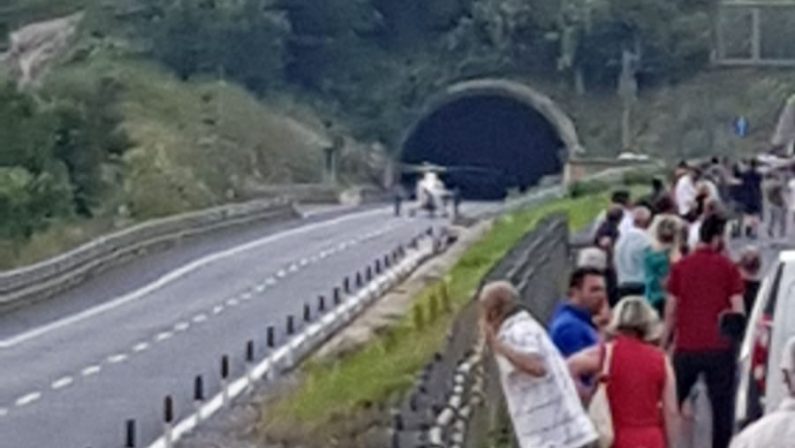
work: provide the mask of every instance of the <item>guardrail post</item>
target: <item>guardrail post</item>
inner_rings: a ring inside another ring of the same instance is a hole
[[[357,288],[361,288],[363,284],[363,279],[361,273],[357,271],[355,277],[356,282],[355,284]]]
[[[351,292],[350,281],[349,277],[346,276],[343,280],[343,289],[345,293],[349,293]]]
[[[371,266],[367,266],[366,271],[365,278],[367,282],[368,282],[372,281],[373,277],[373,270]]]
[[[326,301],[325,296],[321,295],[318,298],[318,310],[321,314],[322,313],[326,311]]]
[[[312,321],[312,319],[311,306],[308,304],[304,304],[304,312],[303,314],[304,322],[308,323]]]
[[[295,331],[295,327],[294,316],[292,315],[288,315],[287,318],[286,329],[287,335],[291,336],[294,335]]]
[[[340,305],[341,303],[341,295],[340,288],[334,288],[333,295],[333,301],[335,306]]]

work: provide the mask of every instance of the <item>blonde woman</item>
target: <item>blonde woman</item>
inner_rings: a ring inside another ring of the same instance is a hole
[[[672,366],[664,352],[649,342],[659,337],[661,324],[654,311],[643,297],[629,297],[620,301],[614,311],[610,329],[612,340],[605,344],[582,351],[567,360],[575,382],[582,378],[592,378],[606,371],[606,378],[599,379],[606,385],[607,396],[610,405],[615,436],[613,448],[666,448],[673,445],[679,431],[679,416],[676,392],[676,382]]]

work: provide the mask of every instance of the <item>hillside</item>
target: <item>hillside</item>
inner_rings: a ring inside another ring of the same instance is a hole
[[[732,155],[765,149],[776,114],[795,83],[785,70],[715,70],[709,66],[711,13],[717,0],[597,0],[586,2],[546,0],[225,0],[183,2],[174,0],[7,0],[0,8],[0,35],[32,22],[80,12],[84,17],[68,47],[53,57],[31,88],[19,90],[4,81],[0,90],[0,135],[7,143],[0,153],[0,213],[18,218],[0,222],[0,250],[8,266],[45,256],[98,233],[134,221],[246,197],[260,185],[319,181],[323,147],[340,138],[347,143],[342,169],[344,182],[373,181],[388,154],[397,153],[404,130],[419,116],[429,98],[454,82],[481,77],[500,77],[520,80],[551,96],[573,117],[586,151],[595,156],[614,156],[622,150],[620,126],[622,107],[617,91],[623,53],[628,47],[639,54],[633,74],[640,92],[632,114],[631,149],[672,160],[718,152]],[[740,114],[751,120],[751,135],[743,140],[732,135],[732,121]]]

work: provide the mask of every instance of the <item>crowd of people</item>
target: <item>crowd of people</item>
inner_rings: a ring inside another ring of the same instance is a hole
[[[712,412],[712,447],[794,447],[795,438],[756,445],[746,433],[764,433],[763,420],[732,441],[737,348],[745,329],[745,315],[752,310],[762,265],[759,249],[749,245],[734,259],[726,246],[730,234],[758,239],[765,221],[769,238],[785,237],[795,219],[795,170],[775,170],[764,174],[755,160],[732,165],[716,158],[704,169],[680,164],[669,182],[654,179],[651,194],[633,201],[628,191],[614,193],[610,207],[597,219],[591,245],[580,251],[565,300],[558,306],[546,328],[519,305],[517,292],[510,284],[502,282],[486,286],[481,295],[483,326],[487,340],[498,360],[509,409],[521,448],[578,448],[582,447],[661,448],[678,446],[682,426],[693,419],[692,403],[695,383],[703,377]],[[782,363],[795,397],[795,340]],[[790,424],[795,428],[795,412],[789,412]],[[784,426],[779,415],[773,424]]]

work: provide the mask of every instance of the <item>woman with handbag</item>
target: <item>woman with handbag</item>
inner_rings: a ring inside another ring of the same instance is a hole
[[[614,311],[610,328],[612,340],[599,346],[587,349],[569,358],[568,363],[574,379],[599,377],[593,391],[590,412],[600,435],[600,446],[604,448],[669,448],[678,434],[679,416],[676,394],[676,382],[672,366],[664,352],[646,341],[659,337],[660,323],[655,312],[643,297],[628,297],[620,302]],[[605,409],[609,409],[609,416],[605,415]]]

